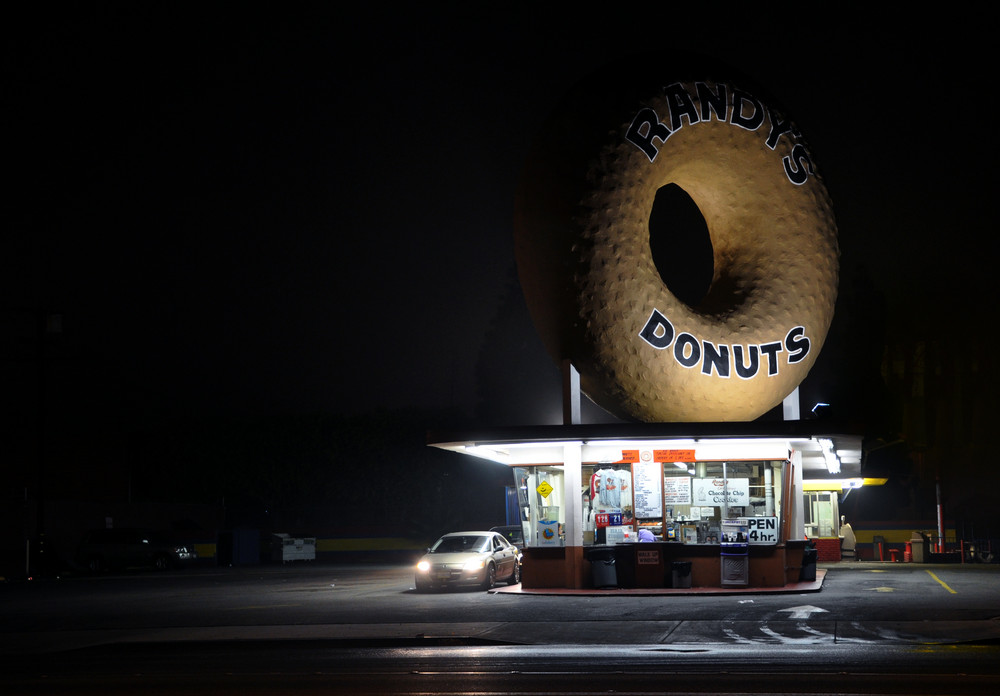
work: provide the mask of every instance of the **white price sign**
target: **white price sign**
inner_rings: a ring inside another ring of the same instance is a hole
[[[766,545],[773,545],[778,543],[778,522],[777,517],[753,517],[745,519],[748,529],[749,544]]]
[[[662,469],[660,463],[635,463],[633,467],[634,489],[634,502],[635,516],[642,519],[659,517],[663,516],[661,489]]]

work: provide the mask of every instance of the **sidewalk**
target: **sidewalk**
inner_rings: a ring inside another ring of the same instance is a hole
[[[693,595],[706,596],[715,595],[769,594],[815,592],[820,591],[827,572],[825,569],[816,569],[816,580],[791,583],[781,587],[702,587],[680,588],[614,588],[606,589],[584,588],[580,589],[552,588],[522,589],[522,585],[495,587],[489,591],[493,593],[571,596],[596,596],[605,595],[628,596]]]
[[[787,584],[781,587],[712,587],[670,588],[612,588],[606,589],[584,588],[580,589],[552,588],[525,589],[520,585],[495,587],[489,592],[507,594],[570,596],[651,596],[687,595],[710,596],[769,594],[820,592],[828,571],[869,571],[889,569],[946,569],[950,570],[965,569],[995,569],[1000,575],[1000,564],[920,563],[881,561],[841,561],[818,563],[815,581],[803,581]]]

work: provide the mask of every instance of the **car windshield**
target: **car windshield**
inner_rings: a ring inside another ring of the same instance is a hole
[[[431,553],[460,553],[464,552],[475,553],[481,552],[487,549],[490,539],[488,536],[475,535],[464,535],[460,536],[452,536],[442,537],[434,546],[431,550]]]

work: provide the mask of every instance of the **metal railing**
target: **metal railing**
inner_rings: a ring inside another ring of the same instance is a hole
[[[918,560],[922,558],[927,562],[970,563],[1000,563],[1000,539],[992,538],[977,538],[971,539],[948,536],[941,538],[932,533],[927,533],[925,541],[914,539],[907,541],[887,541],[881,536],[876,535],[871,543],[858,542],[856,549],[856,557],[860,560],[884,561],[885,562]],[[923,552],[918,552],[914,547],[919,544],[924,544]]]

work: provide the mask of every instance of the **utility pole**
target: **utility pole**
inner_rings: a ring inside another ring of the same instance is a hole
[[[48,337],[62,332],[62,315],[39,309],[36,312],[36,389],[37,393],[36,440],[36,476],[35,495],[36,509],[34,543],[34,565],[29,564],[29,574],[41,575],[47,568],[45,532],[45,477],[46,451],[45,444],[47,423],[48,391]]]

